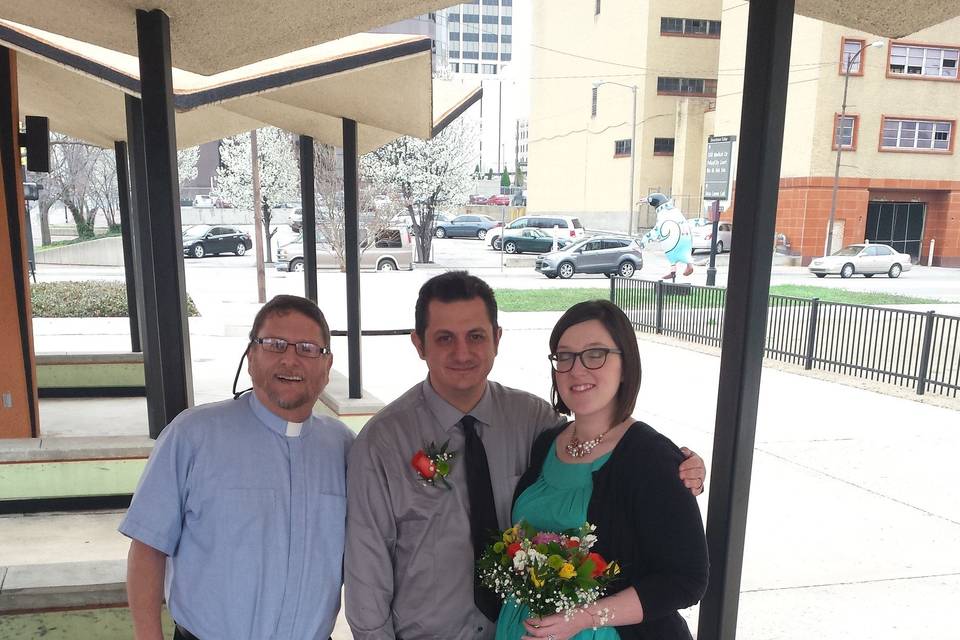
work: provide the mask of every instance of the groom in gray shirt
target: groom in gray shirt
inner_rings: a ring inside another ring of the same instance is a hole
[[[463,456],[465,436],[461,421],[468,414],[476,419],[476,429],[485,450],[499,528],[509,527],[513,492],[517,481],[528,465],[530,449],[538,434],[562,421],[547,402],[533,395],[488,381],[501,335],[493,292],[485,282],[464,272],[447,272],[431,279],[420,289],[412,342],[430,370],[427,378],[380,411],[363,429],[349,453],[347,535],[344,569],[346,615],[355,639],[486,639],[494,637],[495,624],[474,605],[474,551],[471,541],[470,507]],[[445,483],[427,484],[411,463],[415,453],[431,444],[449,443],[447,450],[455,453]],[[696,495],[702,492],[705,473],[702,459],[694,453],[680,467],[680,476]]]

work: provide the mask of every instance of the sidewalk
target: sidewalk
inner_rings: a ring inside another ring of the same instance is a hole
[[[960,447],[960,412],[870,391],[856,387],[766,367],[762,380],[739,616],[739,638],[791,640],[869,638],[873,640],[949,637],[955,627],[952,612],[960,598],[960,513],[951,463]],[[704,456],[710,469],[720,359],[716,356],[639,337],[644,376],[635,416]],[[0,518],[0,538],[8,542],[0,553],[0,567],[71,560],[123,561],[127,541],[114,531],[119,512]],[[547,337],[559,313],[500,314],[504,332],[492,379],[548,397]],[[427,372],[406,337],[364,338],[364,387],[384,399],[394,398]],[[197,403],[227,397],[244,339],[209,334],[191,336]],[[103,428],[97,399],[86,412],[72,412],[72,428],[76,434]],[[127,348],[125,333],[86,336],[85,348]],[[345,373],[345,338],[334,338],[335,368]],[[37,332],[38,352],[66,338]],[[348,629],[341,623],[334,638],[350,638]],[[698,499],[706,521],[708,498]],[[45,400],[40,413],[45,420],[50,416]],[[687,612],[694,630],[697,611]]]

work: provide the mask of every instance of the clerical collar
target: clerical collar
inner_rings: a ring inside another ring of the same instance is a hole
[[[300,437],[302,429],[303,423],[289,422],[287,420],[276,415],[265,406],[257,397],[255,392],[249,393],[249,400],[251,409],[254,414],[265,426],[279,435],[296,438]]]

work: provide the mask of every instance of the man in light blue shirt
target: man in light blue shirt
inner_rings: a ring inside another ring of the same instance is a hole
[[[254,392],[233,400],[200,406],[181,413],[160,435],[120,530],[132,539],[128,560],[128,596],[137,640],[160,640],[160,608],[164,594],[177,628],[174,638],[212,640],[327,639],[332,631],[339,608],[345,521],[345,460],[354,434],[336,419],[313,416],[311,410],[328,381],[331,362],[328,326],[316,304],[295,296],[277,296],[261,309],[254,322],[247,353]]]

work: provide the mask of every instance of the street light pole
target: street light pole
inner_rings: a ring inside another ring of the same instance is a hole
[[[842,129],[845,119],[845,115],[851,66],[854,61],[860,59],[862,52],[867,48],[875,48],[883,45],[883,41],[879,40],[861,46],[855,54],[847,59],[845,70],[844,89],[840,116],[834,127],[833,133],[837,146],[835,172],[832,191],[832,197],[824,251],[824,256],[830,255],[832,250],[832,238],[837,204],[839,184],[839,178],[843,145]],[[842,135],[837,135],[838,126]]]
[[[635,169],[636,147],[636,125],[637,93],[638,87],[635,85],[629,85],[611,81],[603,81],[592,83],[595,88],[606,84],[615,85],[630,89],[632,93],[631,132],[630,165],[628,215],[628,234],[633,234],[634,230],[634,217]]]

